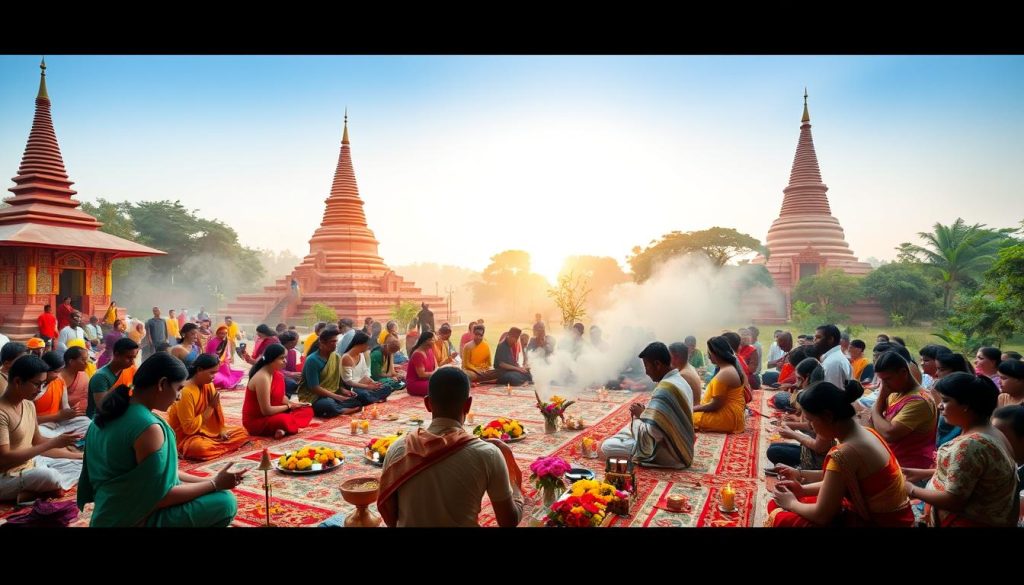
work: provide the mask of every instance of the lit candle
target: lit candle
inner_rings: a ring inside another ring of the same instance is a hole
[[[473,424],[475,419],[475,415],[473,412],[469,412],[468,414],[467,412],[467,422],[471,424]]]
[[[364,419],[365,420],[362,420],[360,424],[363,434],[367,434],[370,426],[369,421]]]
[[[729,482],[726,487],[721,489],[722,503],[723,508],[730,511],[735,509],[735,492]]]
[[[678,512],[683,510],[685,500],[683,496],[677,495],[670,495],[667,500],[667,506],[670,510]]]
[[[511,396],[511,389],[510,384],[507,384],[506,389],[507,395],[510,396]]]
[[[357,420],[353,418],[350,422],[351,434],[355,435],[356,434],[358,433],[359,424],[358,420]]]

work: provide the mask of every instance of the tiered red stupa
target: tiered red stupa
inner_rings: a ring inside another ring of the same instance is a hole
[[[112,280],[111,262],[117,258],[165,254],[160,251],[99,231],[102,224],[79,208],[80,202],[71,197],[76,194],[64,165],[52,122],[45,76],[46,65],[43,61],[34,119],[25,152],[11,191],[15,195],[4,200],[9,206],[0,209],[0,316],[3,320],[0,329],[12,339],[23,340],[38,334],[37,318],[47,303],[53,305],[55,312],[59,297],[70,296],[74,306],[87,316],[95,314],[102,317],[111,300]]]
[[[752,263],[765,265],[772,277],[778,293],[755,295],[755,320],[766,323],[785,322],[789,317],[788,310],[791,305],[791,293],[801,278],[814,275],[824,270],[837,268],[850,275],[863,276],[872,270],[870,265],[858,260],[845,240],[845,234],[837,218],[832,215],[827,195],[828,187],[823,183],[813,143],[806,91],[799,139],[788,186],[783,190],[784,197],[780,214],[768,231],[766,242],[770,257],[758,256]],[[872,301],[863,301],[846,310],[853,322],[871,325],[885,325],[886,319],[878,304]]]
[[[359,322],[367,316],[381,321],[390,318],[390,310],[402,301],[426,302],[434,313],[437,325],[448,319],[446,302],[443,297],[426,295],[413,283],[405,281],[387,266],[379,255],[378,242],[368,226],[353,169],[346,114],[340,154],[330,195],[326,200],[326,208],[322,222],[310,240],[310,252],[293,271],[260,293],[242,295],[221,310],[221,315],[231,315],[235,321],[246,324],[287,322],[307,315],[314,303],[324,304],[334,309],[340,317],[349,317]],[[301,293],[297,299],[291,292],[290,283],[293,278],[298,281]]]

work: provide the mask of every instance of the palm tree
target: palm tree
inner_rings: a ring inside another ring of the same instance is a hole
[[[898,249],[902,252],[909,252],[923,257],[925,264],[932,266],[938,270],[944,292],[944,309],[949,310],[956,287],[978,277],[988,269],[996,259],[999,249],[1012,241],[1008,236],[1017,230],[1011,228],[989,229],[983,224],[966,225],[962,218],[957,218],[953,224],[946,226],[939,223],[934,224],[932,232],[920,232],[918,236],[926,242],[924,246],[902,244]]]

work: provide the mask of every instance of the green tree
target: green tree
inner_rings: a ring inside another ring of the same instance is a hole
[[[860,286],[860,279],[846,274],[841,269],[828,269],[814,276],[802,278],[794,290],[792,298],[796,301],[801,301],[812,304],[814,308],[814,314],[829,323],[837,323],[845,321],[849,318],[842,310],[852,305],[864,295]]]
[[[561,313],[563,327],[568,328],[585,317],[587,313],[585,308],[587,296],[590,292],[587,276],[570,271],[560,276],[556,286],[548,290],[548,296],[552,298]]]
[[[204,304],[216,306],[239,293],[255,289],[264,273],[257,251],[241,246],[236,231],[219,220],[200,217],[177,201],[111,202],[100,198],[95,205],[83,204],[83,209],[104,223],[100,230],[164,251],[164,255],[145,258],[117,261],[114,265],[114,296],[123,307],[135,303],[147,306],[170,302]]]
[[[402,301],[394,306],[390,311],[390,316],[399,326],[399,331],[408,330],[409,326],[415,318],[420,309],[420,305],[412,301]]]
[[[952,314],[948,321],[946,331],[963,338],[965,344],[1000,344],[1011,336],[1024,330],[1024,243],[1019,243],[1001,250],[996,261],[985,275],[977,290],[970,296],[963,295],[955,304]]]
[[[1014,242],[1009,236],[1016,230],[1010,228],[1002,229],[989,229],[983,224],[967,225],[962,218],[957,218],[953,224],[947,226],[939,223],[934,224],[932,232],[919,232],[919,237],[924,241],[924,245],[902,245],[898,248],[901,258],[911,255],[920,259],[937,270],[943,293],[943,308],[948,310],[952,304],[954,294],[958,287],[979,277],[993,264],[1000,249]]]
[[[131,241],[138,241],[138,234],[128,210],[132,205],[128,202],[115,203],[99,197],[96,204],[82,202],[82,210],[91,215],[103,224],[100,231]],[[132,273],[149,272],[150,257],[119,259],[114,261],[112,274],[115,285],[115,297],[119,290],[117,285]]]
[[[1000,317],[1006,321],[1005,327],[1016,333],[1024,331],[1024,243],[1018,243],[1001,250],[996,261],[984,277],[983,289],[997,301],[1003,303],[1005,307],[1005,313]]]
[[[322,321],[329,324],[337,322],[338,318],[336,311],[332,308],[325,304],[319,303],[315,303],[310,308],[305,320],[308,327],[312,327],[318,322]]]
[[[704,230],[684,233],[676,231],[667,234],[659,241],[652,241],[648,247],[642,249],[638,246],[633,248],[633,254],[628,260],[636,282],[644,282],[652,275],[657,266],[674,257],[689,254],[698,253],[702,254],[718,267],[724,266],[732,259],[738,256],[751,253],[760,253],[767,256],[767,251],[756,238],[731,228],[714,227]]]
[[[937,309],[942,292],[926,275],[923,268],[918,264],[897,262],[881,266],[870,273],[863,279],[862,284],[865,295],[875,297],[889,315],[898,315],[904,324],[911,324],[920,319],[932,316]],[[901,325],[893,321],[893,325]]]
[[[815,313],[813,304],[805,301],[795,300],[792,304],[792,320],[800,330],[808,330],[812,329],[821,323],[821,319]]]

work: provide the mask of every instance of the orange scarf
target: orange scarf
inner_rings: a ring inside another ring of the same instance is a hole
[[[377,503],[378,511],[387,526],[396,527],[399,515],[397,490],[407,481],[426,468],[447,458],[477,438],[460,428],[439,436],[418,428],[417,432],[406,434],[404,455],[393,461],[389,461],[380,478],[380,490]]]
[[[62,398],[66,389],[66,382],[59,376],[48,384],[46,390],[43,395],[34,400],[36,408],[37,415],[49,415],[58,413],[61,410]]]

